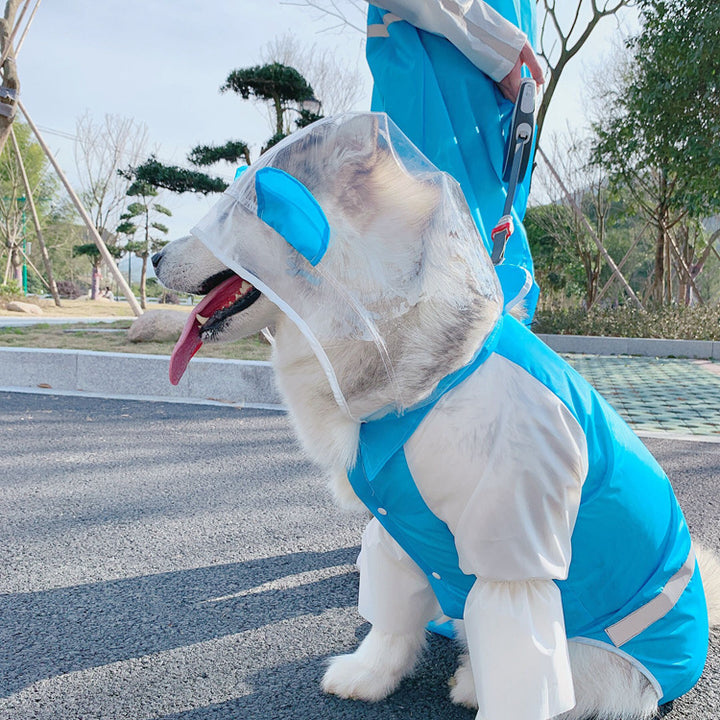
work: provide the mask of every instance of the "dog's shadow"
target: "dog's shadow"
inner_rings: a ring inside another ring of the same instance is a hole
[[[397,691],[383,701],[372,703],[342,699],[321,693],[320,682],[326,666],[325,658],[315,657],[306,661],[283,664],[257,674],[250,680],[254,691],[239,698],[220,704],[165,716],[162,720],[236,720],[240,718],[256,720],[267,718],[273,720],[316,720],[321,717],[336,720],[388,720],[411,719],[474,720],[476,711],[451,704],[449,696],[448,680],[456,669],[457,653],[455,643],[443,637],[431,636],[426,651],[413,676],[403,681]],[[357,642],[361,640],[369,627],[365,625],[357,631]]]

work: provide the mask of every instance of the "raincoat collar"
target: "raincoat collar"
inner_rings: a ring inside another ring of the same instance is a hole
[[[368,479],[372,480],[387,462],[405,443],[417,428],[424,418],[444,395],[458,385],[482,365],[494,351],[499,341],[503,325],[502,314],[483,344],[469,363],[443,378],[428,397],[402,413],[392,412],[375,419],[379,412],[362,419],[357,462],[361,461]]]

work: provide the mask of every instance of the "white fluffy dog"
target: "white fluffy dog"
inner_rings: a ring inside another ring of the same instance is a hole
[[[356,653],[332,659],[323,681],[324,690],[350,699],[381,700],[411,672],[424,645],[427,623],[452,605],[468,649],[450,686],[453,702],[476,707],[487,720],[543,720],[548,717],[649,719],[663,702],[684,692],[695,683],[705,657],[701,647],[681,678],[673,676],[674,658],[656,664],[650,647],[684,648],[685,636],[707,645],[707,617],[686,527],[669,489],[645,514],[656,514],[659,530],[616,509],[608,523],[592,516],[608,482],[613,498],[638,485],[638,498],[667,481],[633,435],[589,389],[575,390],[581,381],[513,319],[502,320],[503,297],[457,184],[433,168],[381,114],[364,113],[323,121],[290,137],[245,171],[191,237],[173,242],[152,259],[159,279],[169,288],[208,295],[192,315],[173,356],[171,374],[176,382],[201,342],[239,339],[269,327],[274,334],[273,365],[297,434],[310,456],[327,470],[335,497],[346,507],[362,499],[376,514],[362,539],[360,609],[373,626]],[[434,556],[414,549],[428,537],[414,519],[432,524],[432,538],[450,538],[451,569],[463,589],[459,596]],[[712,556],[697,549],[712,624],[720,620],[720,569]],[[410,481],[419,515],[392,518],[407,503],[392,497],[395,479],[384,467],[400,463],[398,483]],[[575,600],[585,576],[624,596],[600,601],[590,621],[592,597]],[[639,558],[637,571],[604,556],[633,521],[631,543],[616,550]],[[670,532],[682,538],[682,557],[670,559]],[[670,616],[678,618],[664,644],[661,627]],[[387,418],[412,424],[396,435]],[[647,470],[654,476],[646,484],[635,479]]]

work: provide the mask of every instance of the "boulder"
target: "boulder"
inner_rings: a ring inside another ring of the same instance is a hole
[[[10,311],[18,312],[33,315],[43,315],[42,309],[38,306],[34,304],[17,301],[12,301],[7,304],[6,309]]]
[[[135,319],[128,331],[128,340],[135,343],[144,342],[175,342],[179,337],[188,317],[187,313],[175,310],[148,310],[139,317]]]

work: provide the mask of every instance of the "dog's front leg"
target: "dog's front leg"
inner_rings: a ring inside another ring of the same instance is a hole
[[[377,520],[371,520],[363,536],[362,548],[358,563],[360,570],[360,587],[359,610],[361,615],[372,624],[372,628],[355,653],[332,658],[322,682],[323,691],[345,698],[377,701],[386,697],[396,689],[401,680],[411,672],[425,643],[425,628],[428,621],[438,614],[439,608],[433,592],[424,574],[382,527]]]

